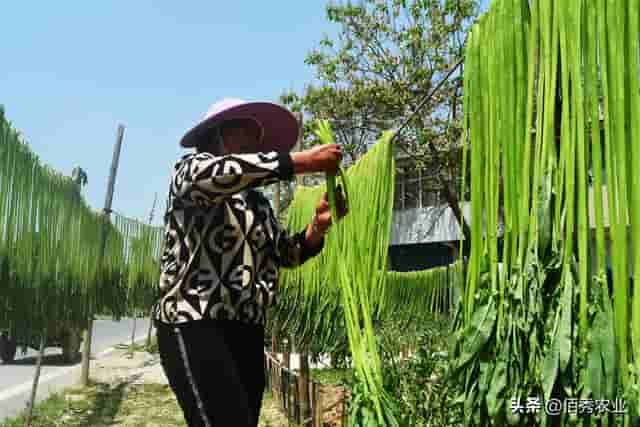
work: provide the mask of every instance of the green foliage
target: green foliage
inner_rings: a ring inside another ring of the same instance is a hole
[[[382,131],[392,128],[411,112],[420,100],[462,55],[466,31],[477,13],[478,5],[476,0],[431,0],[427,1],[367,0],[359,3],[347,2],[331,3],[326,7],[327,19],[338,27],[338,35],[334,38],[324,37],[318,46],[308,54],[305,62],[315,68],[317,82],[308,86],[303,94],[285,93],[280,100],[297,111],[304,111],[314,119],[329,119],[336,133],[336,139],[354,159],[363,154]],[[461,107],[461,75],[457,74],[448,82],[410,125],[404,138],[420,147],[426,140],[437,141],[436,145],[442,147],[458,139]],[[305,140],[317,143],[312,127],[306,125]]]
[[[304,112],[309,118],[304,124],[304,145],[308,147],[320,143],[314,131],[314,120],[328,119],[335,132],[335,139],[343,148],[346,163],[350,164],[365,154],[382,132],[399,126],[419,106],[423,106],[398,137],[394,149],[397,155],[413,157],[424,178],[430,177],[435,189],[443,191],[446,202],[456,212],[460,212],[457,179],[461,173],[462,76],[461,69],[453,74],[425,104],[421,104],[425,96],[436,86],[463,55],[467,32],[479,9],[477,0],[367,0],[360,2],[332,2],[326,8],[328,20],[338,28],[338,35],[331,37],[325,36],[317,47],[308,54],[305,62],[316,70],[316,78],[302,93],[286,92],[280,100],[294,111]],[[462,215],[458,215],[466,240],[470,239],[467,226]]]
[[[321,383],[322,384],[327,384],[344,385],[350,383],[353,379],[353,370],[345,368],[333,369],[328,369],[312,369],[310,373],[313,380]]]
[[[614,423],[638,420],[637,377],[640,355],[636,331],[640,330],[640,311],[629,317],[629,306],[640,307],[640,293],[630,294],[628,282],[629,257],[635,272],[640,270],[639,238],[627,241],[627,233],[640,233],[640,191],[630,184],[629,169],[637,168],[640,152],[638,140],[627,136],[639,134],[640,107],[637,77],[640,67],[638,55],[638,2],[579,0],[561,2],[496,0],[470,33],[465,60],[465,143],[470,150],[472,223],[471,253],[463,299],[456,320],[454,361],[450,375],[464,387],[457,400],[465,412],[465,425],[481,426],[528,425],[615,425],[609,414],[548,416],[542,410],[549,399],[606,399],[627,398],[627,416]],[[510,399],[540,398],[542,408],[537,414],[513,414]],[[608,257],[613,265],[613,305],[607,288],[605,268]],[[605,246],[605,228],[611,239],[611,251]],[[593,188],[586,170],[593,163]],[[608,186],[602,187],[604,162]],[[589,248],[595,234],[596,249]],[[608,207],[608,222],[603,214]]]
[[[385,387],[400,405],[400,413],[406,424],[415,427],[426,427],[463,426],[463,409],[454,403],[454,399],[460,393],[460,383],[449,381],[446,375],[449,368],[450,343],[448,339],[452,328],[451,317],[427,314],[420,321],[413,324],[409,328],[396,322],[391,321],[381,329],[380,334],[384,357]],[[409,357],[403,360],[395,360],[402,349],[413,349]]]
[[[379,316],[383,319],[388,318],[405,319],[408,323],[412,321],[420,321],[424,315],[430,316],[435,313],[444,314],[452,312],[457,304],[457,297],[462,289],[462,263],[458,262],[454,264],[420,271],[402,272],[391,271],[387,273],[387,294],[388,302],[385,313]]]

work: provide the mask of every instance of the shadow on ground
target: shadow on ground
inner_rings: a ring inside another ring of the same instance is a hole
[[[98,424],[108,424],[113,421],[118,413],[124,397],[126,393],[126,387],[135,379],[132,379],[126,382],[122,382],[112,387],[103,384],[104,387],[98,389],[95,396],[93,407],[88,417],[79,425],[88,426],[94,426]]]
[[[72,366],[80,362],[80,357],[71,362],[65,362],[63,359],[62,354],[54,354],[52,355],[45,355],[42,360],[42,366]],[[38,356],[30,356],[28,357],[20,358],[10,362],[4,362],[0,363],[0,366],[27,366],[31,365],[35,366],[37,364]]]

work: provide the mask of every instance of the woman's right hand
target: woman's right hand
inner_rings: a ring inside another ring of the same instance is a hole
[[[292,153],[291,156],[293,161],[295,173],[324,172],[330,175],[336,175],[338,167],[342,158],[342,151],[340,146],[336,144],[322,144],[300,152]]]

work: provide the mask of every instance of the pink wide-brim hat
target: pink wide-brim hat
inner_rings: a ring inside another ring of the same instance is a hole
[[[255,120],[262,129],[262,136],[260,147],[256,147],[258,151],[267,152],[271,151],[284,152],[290,151],[296,143],[299,131],[299,127],[297,119],[289,110],[275,103],[259,101],[252,102],[231,98],[226,98],[212,105],[207,112],[202,120],[187,132],[180,141],[180,145],[184,147],[194,147],[206,139],[210,131],[223,122],[232,119],[247,118]]]

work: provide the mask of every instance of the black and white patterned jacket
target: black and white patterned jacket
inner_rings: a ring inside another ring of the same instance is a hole
[[[162,323],[178,324],[205,319],[228,319],[264,325],[266,307],[275,303],[279,267],[296,267],[319,253],[324,243],[315,248],[305,246],[305,230],[291,235],[278,222],[267,199],[254,188],[293,178],[293,165],[289,153],[234,154],[219,156],[207,153],[194,153],[183,156],[176,164],[172,175],[165,219],[165,240],[161,259],[160,294],[154,309],[154,318]]]

